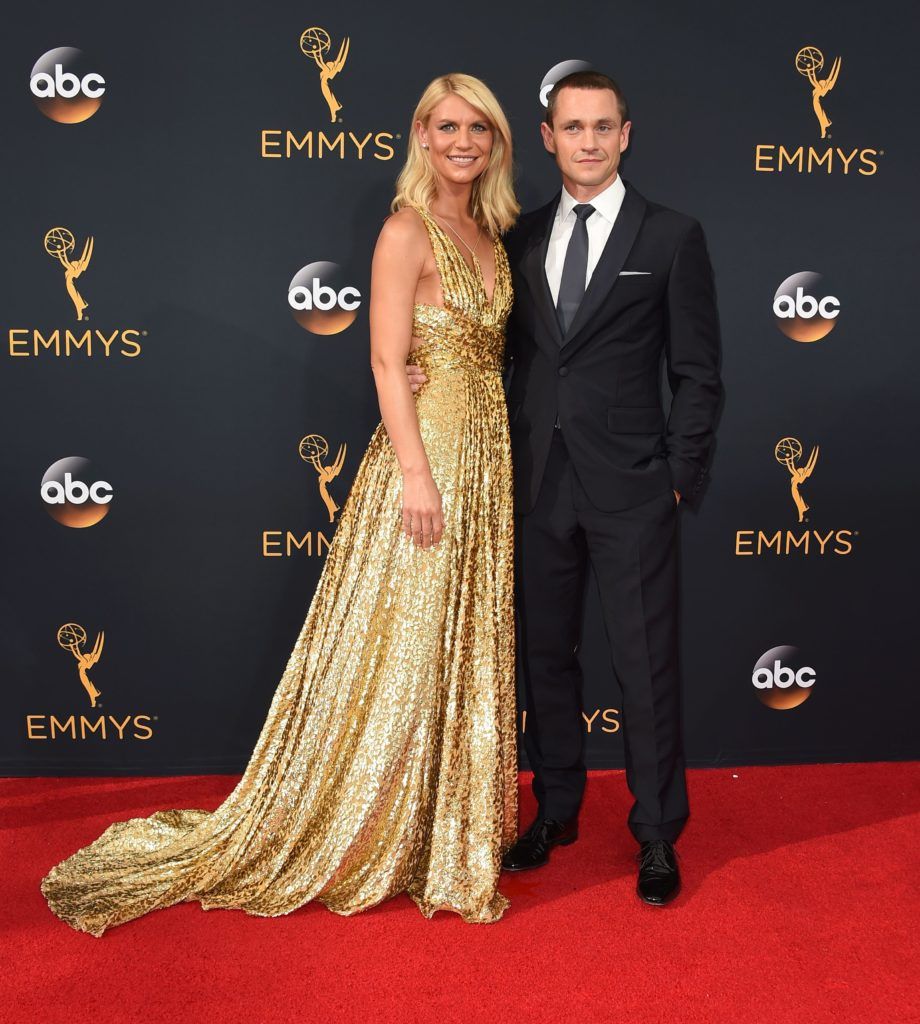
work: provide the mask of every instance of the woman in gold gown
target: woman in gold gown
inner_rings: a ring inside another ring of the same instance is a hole
[[[197,899],[204,909],[235,908],[260,917],[287,914],[313,899],[346,916],[406,891],[426,917],[443,908],[470,922],[496,922],[509,904],[498,888],[501,857],[516,838],[517,780],[512,583],[512,490],[508,428],[502,381],[504,330],[512,299],[509,265],[499,236],[519,212],[512,189],[510,127],[496,99],[483,83],[466,75],[446,75],[429,84],[418,105],[391,215],[382,228],[374,255],[370,307],[372,364],[382,417],[358,469],[314,596],[247,767],[237,786],[216,810],[165,810],[112,824],[97,839],[48,871],[40,886],[52,910],[71,926],[94,935],[155,909]],[[413,396],[404,370],[408,359],[422,367],[429,381]]]

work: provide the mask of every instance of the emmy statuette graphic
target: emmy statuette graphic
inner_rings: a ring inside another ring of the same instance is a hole
[[[75,251],[75,237],[69,229],[62,227],[54,227],[48,231],[44,237],[44,246],[47,253],[58,260],[65,269],[65,280],[66,288],[75,308],[78,321],[83,319],[83,313],[88,304],[79,293],[74,282],[88,267],[93,251],[94,242],[92,235],[86,240],[80,259],[72,260],[68,257]]]
[[[807,78],[812,87],[812,97],[813,107],[821,129],[821,139],[827,138],[827,129],[832,123],[822,106],[821,101],[835,86],[840,71],[841,61],[839,55],[835,60],[827,77],[819,80],[816,75],[824,68],[824,55],[817,47],[805,46],[798,51],[795,58],[795,66],[797,71]]]
[[[85,629],[77,623],[68,623],[61,626],[57,632],[57,641],[62,648],[70,650],[77,662],[80,681],[90,698],[92,708],[96,708],[96,700],[101,694],[87,675],[87,670],[97,663],[101,656],[104,640],[104,631],[98,634],[92,650],[89,654],[80,650],[81,646],[87,642],[87,635]]]
[[[777,442],[774,453],[777,462],[786,466],[791,476],[790,486],[792,498],[798,512],[798,523],[804,522],[805,513],[810,507],[805,501],[800,492],[799,487],[812,475],[819,453],[819,445],[813,448],[804,466],[797,466],[796,461],[801,458],[803,451],[800,441],[793,437],[786,437]]]
[[[350,43],[349,37],[345,37],[334,60],[325,60],[331,48],[331,39],[327,31],[318,27],[310,27],[303,32],[300,39],[300,47],[305,56],[312,58],[319,69],[321,89],[329,109],[331,122],[336,123],[338,113],[342,106],[333,93],[329,82],[341,71],[345,64],[348,55]]]
[[[319,435],[312,434],[303,438],[299,444],[299,454],[303,460],[310,463],[317,472],[320,495],[328,511],[330,523],[334,521],[335,514],[340,508],[328,492],[328,484],[338,476],[343,466],[347,448],[345,444],[340,445],[334,462],[328,466],[323,465],[323,460],[329,455],[329,448],[327,440]]]

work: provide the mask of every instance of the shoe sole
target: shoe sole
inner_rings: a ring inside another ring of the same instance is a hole
[[[553,848],[559,846],[567,846],[572,844],[577,841],[578,835],[566,839],[558,841],[552,843],[548,850],[546,860],[540,862],[536,864],[518,866],[514,867],[502,866],[502,871],[516,872],[536,869],[544,866],[549,863],[549,851]]]

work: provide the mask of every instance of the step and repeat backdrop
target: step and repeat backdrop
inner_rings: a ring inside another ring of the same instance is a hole
[[[557,168],[540,143],[541,94],[579,61],[615,76],[630,102],[634,136],[621,173],[647,197],[700,218],[717,275],[727,395],[708,490],[698,511],[682,510],[684,722],[690,763],[700,765],[919,757],[915,666],[918,490],[914,433],[919,368],[916,315],[918,137],[909,110],[915,14],[907,4],[876,3],[852,20],[831,0],[756,8],[725,2],[500,6],[472,0],[454,8],[407,0],[384,5],[225,2],[157,5],[142,12],[115,4],[18,6],[7,12],[2,83],[4,114],[2,326],[3,600],[0,616],[6,686],[0,721],[0,771],[8,775],[240,771],[247,761],[307,609],[354,472],[379,417],[369,363],[369,261],[401,167],[413,106],[430,78],[462,70],[487,80],[507,110],[515,135],[519,198],[529,210],[558,190]],[[592,582],[586,603],[584,721],[591,767],[622,765],[621,702]]]

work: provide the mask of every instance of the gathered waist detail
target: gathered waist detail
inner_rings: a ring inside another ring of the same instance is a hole
[[[466,316],[456,311],[417,303],[413,319],[413,335],[423,340],[421,344],[408,355],[407,362],[416,364],[426,370],[463,368],[474,371],[502,372],[504,367],[505,332],[503,323],[493,323]]]
[[[473,359],[468,351],[459,352],[447,345],[440,345],[436,342],[428,342],[409,353],[406,364],[418,365],[427,376],[434,372],[446,370],[461,370],[479,374],[502,375],[504,368],[502,360],[498,358],[487,359]]]

